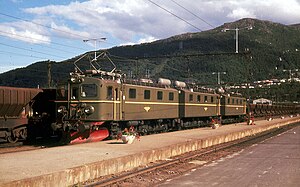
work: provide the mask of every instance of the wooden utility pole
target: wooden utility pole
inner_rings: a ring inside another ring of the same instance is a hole
[[[52,63],[51,65],[52,61],[51,63],[50,60],[48,60],[47,65],[47,72],[48,84],[48,88],[51,88],[51,79],[52,81],[51,72],[51,67]]]

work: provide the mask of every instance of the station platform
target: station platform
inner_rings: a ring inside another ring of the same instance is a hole
[[[271,129],[290,124],[300,122],[300,115],[292,118],[287,117],[283,119],[274,119],[270,121],[265,120],[255,121],[255,125],[248,125],[244,122],[235,124],[221,126],[217,129],[208,128],[202,128],[143,136],[132,144],[124,144],[119,140],[112,140],[99,142],[79,144],[41,149],[29,151],[12,153],[8,153],[0,155],[0,186],[56,186],[69,186],[104,176],[132,169],[139,166],[145,165],[158,160],[162,160],[188,152],[197,150],[221,143],[235,140]]]

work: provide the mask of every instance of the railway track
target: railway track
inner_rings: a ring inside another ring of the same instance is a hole
[[[33,150],[42,149],[50,147],[53,147],[61,145],[57,140],[58,139],[52,138],[54,139],[38,139],[33,143],[29,143],[25,141],[21,141],[14,143],[0,142],[0,154],[14,153],[19,152],[29,151]]]
[[[14,153],[19,152],[29,151],[39,149],[43,147],[42,145],[38,146],[39,145],[28,145],[23,141],[19,141],[15,143],[0,142],[0,154]]]
[[[135,170],[119,173],[121,174],[107,176],[87,182],[83,184],[79,184],[76,186],[84,186],[88,187],[93,186],[154,186],[159,184],[171,178],[182,175],[194,169],[202,166],[206,164],[214,162],[214,161],[232,154],[239,152],[248,147],[252,145],[257,144],[267,139],[282,133],[295,127],[300,125],[300,123],[295,123],[283,127],[277,128],[267,131],[235,141],[225,143],[196,151],[187,153],[164,161],[159,161],[155,163],[152,163],[146,166],[134,169]]]

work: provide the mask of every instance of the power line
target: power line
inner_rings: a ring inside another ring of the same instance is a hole
[[[170,0],[177,5],[185,10],[199,19],[208,25],[213,28],[215,28],[215,26],[214,26],[203,19],[194,13],[189,10],[183,6],[179,4],[179,3],[174,0]]]
[[[200,31],[202,31],[200,28],[194,25],[186,20],[175,14],[165,8],[150,0],[147,0],[150,2],[160,8],[172,15],[179,19],[183,21],[194,28]]]
[[[148,0],[148,1],[162,9],[167,12],[181,20],[195,28],[202,32],[202,30],[198,27],[197,27],[189,22],[185,20],[177,15],[171,12],[165,8],[164,8],[156,3],[150,0]],[[179,6],[195,16],[201,20],[208,24],[214,28],[214,26],[210,24],[203,19],[198,16],[187,9],[178,3],[172,0],[170,1],[172,1]],[[221,42],[220,40],[213,36],[212,37],[212,38],[219,42]],[[229,48],[229,44],[226,44],[227,48],[230,49],[232,48],[230,46]]]
[[[87,37],[85,36],[83,36],[69,32],[61,30],[45,25],[38,23],[25,19],[14,16],[4,13],[0,12],[0,15],[15,19],[27,22],[43,27],[54,30],[65,33],[71,35],[80,37],[79,38],[81,42],[82,40],[83,39]],[[66,47],[78,49],[82,50],[86,50],[86,49],[74,46],[66,45],[67,44],[62,44],[51,41],[52,44],[54,44]],[[117,46],[118,45],[110,42],[104,41],[103,42],[103,43],[107,43],[108,44]],[[50,36],[48,35],[50,37],[56,37],[54,36]],[[47,36],[47,35],[43,35],[46,36]],[[60,38],[62,38],[61,36]]]
[[[52,27],[51,27],[44,25],[34,22],[24,19],[13,16],[6,14],[0,12],[0,15],[5,16],[19,20],[35,24],[36,25],[48,28],[62,32],[73,35],[75,34],[68,32],[59,30]],[[73,46],[63,44],[59,44],[54,42],[51,42],[51,43],[64,46],[67,47],[79,49],[83,50],[87,50],[86,49]],[[19,36],[16,34],[9,33],[2,31],[0,32],[10,34],[15,35]],[[45,40],[37,39],[34,40],[39,40],[45,42]],[[81,38],[85,38],[83,36],[77,35],[80,36]],[[50,35],[43,35],[45,36],[49,36],[50,38]],[[54,37],[53,35],[52,37]]]
[[[22,38],[35,40],[43,42],[49,42],[46,40],[38,39],[30,37],[23,36],[16,34],[11,33],[2,31],[0,31],[0,36],[1,34],[1,33],[8,34],[6,35],[1,35],[4,36],[10,35],[12,36],[16,36]],[[52,47],[46,46],[39,44],[34,44],[37,45],[48,48],[56,50],[61,51],[72,54],[74,54],[73,52],[67,51],[61,49],[57,49]],[[65,47],[69,47],[78,49],[82,49],[80,48],[78,48],[62,44],[53,42],[50,42],[53,44]]]
[[[60,32],[75,36],[79,39],[82,40],[84,38],[86,38],[86,36],[84,36],[77,34],[73,33],[58,29],[54,28],[50,26],[45,25],[38,23],[25,19],[14,16],[4,13],[0,12],[0,15],[8,17],[19,20],[27,22],[43,27],[54,30]],[[117,45],[109,42],[105,42],[105,41],[103,42],[111,45]]]
[[[165,55],[157,56],[139,57],[129,57],[129,58],[117,56],[118,55],[110,55],[111,57],[117,59],[118,61],[137,62],[139,61],[137,60],[145,59],[149,60],[147,63],[155,65],[157,64],[153,63],[152,63],[150,59],[165,59],[180,58],[184,58],[195,57],[214,56],[230,56],[232,55],[237,56],[235,55],[243,56],[250,55],[251,53],[251,51],[246,51],[244,52],[238,53],[238,54],[230,52],[218,53],[207,53],[187,54],[183,54]],[[182,69],[177,69],[168,65],[169,64],[165,64],[165,68],[166,67],[175,71],[182,72]]]
[[[1,15],[15,19],[20,20],[27,22],[32,23],[39,26],[45,27],[49,29],[55,30],[63,33],[70,34],[74,36],[80,37],[80,39],[84,37],[83,36],[69,32],[54,28],[50,26],[45,25],[38,23],[25,19],[10,15],[3,13],[0,12],[0,16]]]
[[[48,59],[46,58],[33,55],[27,55],[13,52],[5,51],[0,51],[2,53],[12,54],[15,55],[28,57],[40,59]]]
[[[6,46],[9,47],[23,50],[37,53],[51,56],[60,58],[64,59],[66,57],[63,57],[56,55],[51,54],[37,51],[33,50],[25,49],[27,48],[18,47],[7,44],[1,43],[0,41],[0,45]]]
[[[136,63],[140,60],[138,58],[136,59],[132,59],[128,58],[115,55],[109,55],[113,58],[111,59],[116,59],[118,61],[129,62]],[[170,66],[171,65],[165,64],[164,66],[175,71],[182,72],[182,70],[180,70]],[[145,62],[148,64],[156,65],[155,63],[151,61],[152,60],[146,59],[150,61]]]
[[[215,26],[212,25],[197,15],[180,4],[174,0],[170,0],[174,3],[175,3],[175,4],[188,12],[193,15],[197,18],[204,22],[208,25],[212,27],[214,30]],[[217,41],[221,42],[220,40],[213,36],[211,37],[213,38]],[[231,47],[229,47],[229,44],[226,44],[226,47],[229,49],[231,49]]]

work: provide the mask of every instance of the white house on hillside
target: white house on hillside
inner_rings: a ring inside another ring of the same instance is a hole
[[[272,101],[264,98],[258,98],[260,99],[253,100],[253,104],[267,104],[272,105]]]

